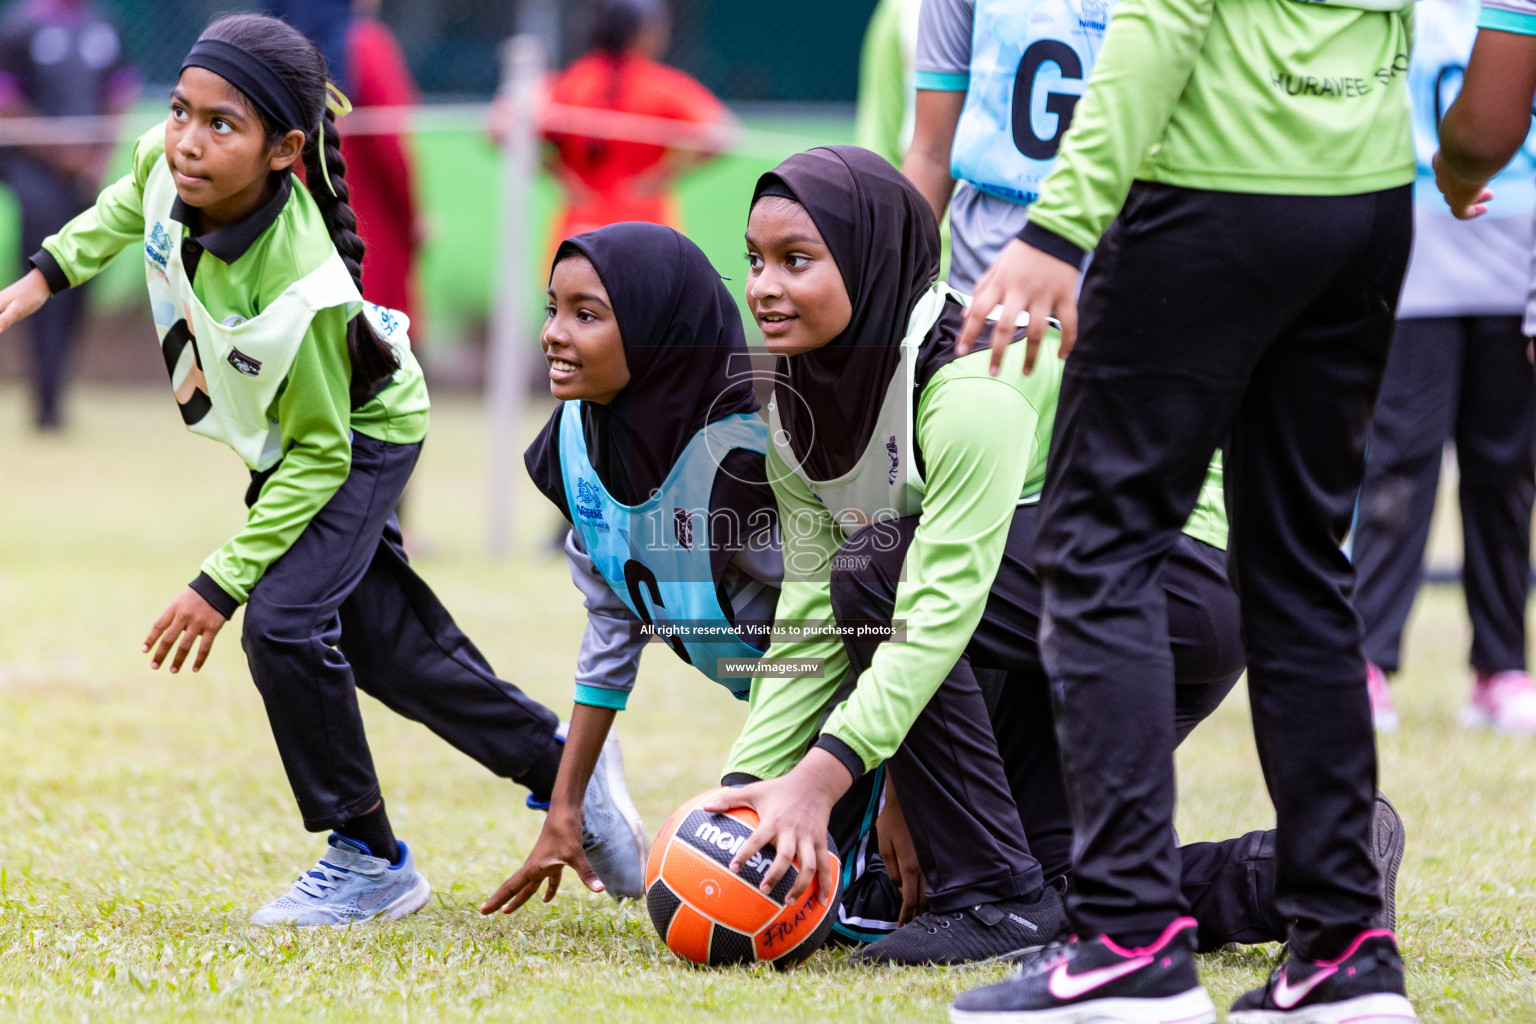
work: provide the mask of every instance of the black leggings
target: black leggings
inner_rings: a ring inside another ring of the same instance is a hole
[[[1370,430],[1353,552],[1358,578],[1353,600],[1363,619],[1365,656],[1388,672],[1399,668],[1402,633],[1423,574],[1423,557],[1430,530],[1445,442],[1456,442],[1464,552],[1462,583],[1472,627],[1471,666],[1487,673],[1525,669],[1531,521],[1536,498],[1536,382],[1519,316],[1480,316],[1399,320]]]
[[[1082,286],[1080,338],[1066,365],[1043,491],[1038,560],[1047,623],[1042,646],[1054,688],[1056,717],[1077,842],[1069,913],[1081,936],[1106,934],[1134,946],[1188,910],[1173,833],[1176,663],[1170,656],[1164,577],[1215,450],[1224,450],[1231,580],[1240,598],[1250,703],[1259,759],[1276,811],[1277,901],[1291,927],[1292,954],[1314,960],[1338,955],[1380,912],[1380,880],[1370,849],[1377,764],[1358,619],[1349,599],[1354,573],[1340,546],[1354,513],[1369,418],[1379,390],[1412,231],[1411,187],[1347,196],[1254,195],[1141,184],[1134,185],[1120,216],[1100,242]]]
[[[553,737],[558,717],[496,674],[406,559],[394,510],[419,454],[420,444],[392,444],[356,434],[349,477],[288,550],[270,566],[253,590],[244,618],[243,645],[306,828],[314,832],[335,828],[378,803],[380,791],[360,712],[357,690],[369,693],[398,714],[421,723],[496,774],[512,779],[559,752]]]
[[[1039,657],[1040,589],[1033,567],[1038,507],[1018,508],[983,618],[960,660],[918,719],[889,764],[930,890],[930,903],[938,912],[1023,894],[1071,869],[1072,827],[1053,724],[1049,686]],[[1234,685],[1243,668],[1236,599],[1226,581],[1221,551],[1183,536],[1163,575],[1172,650],[1177,669],[1175,728],[1180,739],[1212,712]],[[1273,841],[1258,833],[1225,842],[1193,844],[1185,848],[1191,901],[1202,924],[1201,948],[1279,938],[1282,930],[1273,908]],[[839,622],[891,621],[904,559],[918,522],[917,516],[871,526],[852,537],[839,552],[832,580],[832,602]],[[854,677],[870,665],[880,641],[846,641]]]

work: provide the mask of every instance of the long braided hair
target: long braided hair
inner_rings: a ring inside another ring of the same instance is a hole
[[[346,169],[334,114],[327,105],[327,70],[321,53],[303,34],[282,20],[258,14],[236,14],[217,19],[199,38],[224,41],[247,51],[283,79],[299,100],[304,114],[306,139],[302,151],[306,186],[318,206],[331,239],[361,294],[365,244],[357,232],[357,218],[349,203],[350,189],[344,178]],[[399,362],[392,348],[377,334],[364,316],[352,317],[348,327],[348,348],[352,372],[350,390],[354,409],[375,393],[379,384],[399,370]],[[279,143],[291,126],[277,125],[258,109],[270,143]],[[321,162],[321,146],[324,150],[324,168]]]

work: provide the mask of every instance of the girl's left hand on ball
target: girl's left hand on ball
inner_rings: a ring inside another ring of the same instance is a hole
[[[820,903],[829,904],[837,888],[826,842],[831,807],[853,782],[847,770],[835,756],[813,747],[799,765],[782,778],[759,782],[726,791],[701,806],[707,811],[721,812],[736,808],[750,808],[758,814],[759,825],[734,855],[728,869],[738,874],[765,845],[773,845],[776,857],[760,882],[760,891],[768,894],[795,862],[800,866],[787,902],[794,903],[805,893],[814,877]]]
[[[203,666],[216,636],[227,620],[191,587],[183,590],[155,622],[141,648],[144,653],[149,653],[158,640],[161,644],[151,658],[151,669],[158,669],[181,637],[181,641],[170,667],[172,673],[177,673],[197,642],[201,641],[191,670],[196,672]]]

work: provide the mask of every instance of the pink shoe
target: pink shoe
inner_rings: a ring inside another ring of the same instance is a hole
[[[1536,735],[1536,686],[1528,672],[1516,670],[1489,674],[1480,672],[1475,674],[1473,694],[1462,714],[1462,725],[1471,728],[1485,728],[1509,735]]]
[[[1367,684],[1374,727],[1378,733],[1391,734],[1398,730],[1399,721],[1388,680],[1385,674],[1376,664],[1367,661]]]

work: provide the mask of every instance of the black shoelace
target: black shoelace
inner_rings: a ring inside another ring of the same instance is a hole
[[[929,934],[937,934],[939,928],[947,929],[951,927],[950,920],[964,920],[964,910],[948,914],[939,914],[931,912],[926,912],[918,915],[913,919],[913,924],[921,924]]]

